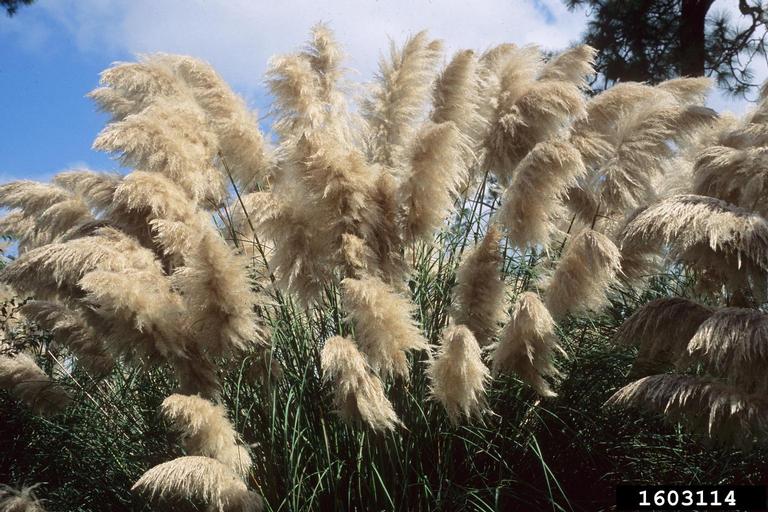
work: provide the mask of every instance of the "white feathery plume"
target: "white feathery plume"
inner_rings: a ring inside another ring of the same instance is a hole
[[[432,85],[436,66],[442,51],[442,44],[439,40],[429,41],[426,31],[422,31],[408,39],[402,48],[398,48],[392,42],[388,58],[381,58],[376,83],[371,94],[362,105],[363,116],[368,122],[369,137],[368,146],[369,156],[372,161],[388,167],[398,167],[407,146],[412,137],[415,126],[425,108],[425,103]]]
[[[502,371],[515,373],[523,381],[534,388],[539,395],[553,398],[556,394],[544,377],[558,377],[560,374],[553,363],[554,352],[558,351],[565,354],[559,344],[554,330],[555,326],[552,316],[536,294],[531,292],[524,292],[517,299],[512,309],[510,317],[500,336],[500,340],[491,347],[492,369],[495,375]]]
[[[502,319],[505,288],[501,273],[502,256],[498,246],[501,236],[500,231],[492,224],[481,242],[464,255],[456,273],[456,287],[454,291],[454,303],[451,314],[457,324],[465,325],[474,335],[480,345],[485,346],[491,343],[498,330],[498,326]]]
[[[195,395],[190,396],[174,394],[163,400],[160,411],[162,416],[173,425],[174,429],[180,432],[183,445],[187,454],[209,457],[217,460],[225,465],[245,480],[250,472],[251,459],[246,449],[240,442],[240,438],[227,417],[225,408],[221,405],[216,405],[205,399]]]
[[[375,430],[380,431],[393,430],[401,424],[384,392],[383,384],[378,376],[372,372],[364,357],[351,339],[336,336],[326,340],[321,353],[321,365],[324,379],[333,383],[334,403],[337,412],[343,420],[350,422],[360,420]]]
[[[429,346],[411,316],[413,305],[384,282],[376,278],[368,277],[361,279],[346,278],[341,282],[343,303],[355,325],[355,331],[361,350],[374,370],[385,377],[393,374],[407,379],[409,370],[407,352],[414,350],[426,350]]]
[[[225,465],[212,458],[200,456],[185,456],[158,465],[145,472],[133,486],[132,490],[147,497],[151,501],[159,501],[171,504],[192,503],[205,506],[208,512],[260,512],[263,508],[262,498],[256,493],[249,490],[241,478]]]
[[[469,418],[481,415],[486,408],[485,388],[490,378],[490,372],[482,361],[480,346],[471,331],[463,324],[446,327],[442,335],[442,340],[435,357],[428,362],[427,373],[430,379],[430,395],[443,405],[452,423],[457,424],[462,416]]]
[[[554,318],[559,319],[570,313],[576,314],[592,310],[597,311],[607,303],[607,295],[610,285],[614,283],[620,271],[621,257],[619,250],[609,238],[591,229],[585,229],[571,238],[553,274],[546,284],[545,301],[549,310]]]

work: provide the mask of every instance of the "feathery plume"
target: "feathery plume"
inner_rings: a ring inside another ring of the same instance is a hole
[[[184,357],[184,351],[187,341],[183,333],[183,325],[187,312],[182,304],[180,296],[171,289],[171,284],[162,273],[132,269],[125,271],[94,270],[88,273],[80,280],[79,286],[88,293],[85,297],[86,301],[96,306],[95,312],[103,317],[122,321],[137,331],[148,335],[149,344],[135,345],[129,337],[122,343],[109,347],[118,353],[135,354],[153,360],[166,360],[171,357]],[[111,336],[109,342],[118,343],[119,339]]]
[[[436,79],[433,95],[433,110],[430,117],[431,121],[437,124],[448,122],[453,122],[462,137],[462,145],[465,165],[470,166],[475,160],[473,148],[479,140],[480,135],[487,122],[480,112],[480,78],[477,59],[473,50],[465,50],[457,53]]]
[[[351,339],[336,336],[326,340],[321,353],[321,366],[325,380],[332,381],[334,385],[334,405],[338,414],[347,422],[361,420],[377,431],[393,430],[401,424],[384,393],[383,385],[378,376],[371,371],[365,359]]]
[[[245,260],[233,252],[215,231],[211,230],[203,235],[195,251],[188,256],[183,267],[178,268],[172,277],[173,286],[183,296],[188,314],[187,321],[193,326],[199,339],[204,340],[202,346],[205,352],[214,357],[231,354],[235,351],[243,351],[250,347],[255,340],[263,337],[256,324],[256,316],[253,309],[256,298],[251,290]],[[261,339],[261,344],[267,344]]]
[[[663,414],[671,421],[684,420],[694,430],[727,443],[734,442],[748,446],[756,436],[763,436],[768,428],[768,404],[762,395],[746,393],[721,382],[712,379],[685,375],[663,374],[645,377],[620,389],[607,401],[606,405],[612,405],[640,407],[651,412]]]
[[[225,184],[223,175],[213,166],[218,146],[218,137],[207,127],[204,113],[191,100],[174,99],[159,99],[140,112],[107,125],[97,137],[93,145],[94,149],[116,154],[123,165],[162,174],[183,188],[195,202],[217,205],[225,195]]]
[[[430,381],[430,392],[433,398],[443,405],[452,423],[457,424],[462,416],[469,418],[481,415],[486,408],[485,387],[490,378],[490,371],[482,362],[480,346],[471,331],[464,325],[454,325],[446,328],[443,333],[442,340],[435,358],[429,361],[427,371]]]
[[[739,149],[721,146],[711,146],[701,152],[695,162],[693,171],[694,177],[693,192],[696,194],[716,197],[730,203],[759,213],[764,216],[768,216],[768,208],[765,199],[768,188],[768,172],[765,167],[768,160],[768,147],[750,147]]]
[[[604,235],[590,229],[585,229],[571,239],[553,274],[546,285],[545,300],[548,308],[554,318],[559,319],[570,313],[579,313],[591,310],[597,311],[607,303],[607,294],[609,286],[614,282],[620,270],[621,254],[613,242]]]
[[[412,137],[414,124],[422,113],[433,81],[436,66],[442,50],[442,44],[439,40],[429,41],[426,32],[422,31],[407,40],[400,50],[391,44],[388,60],[382,57],[379,64],[379,70],[371,96],[364,101],[362,106],[363,116],[367,120],[369,132],[368,150],[371,161],[390,167],[399,167],[404,151]]]
[[[161,55],[154,58],[160,62],[171,60],[170,65],[183,82],[188,86],[191,95],[207,116],[208,125],[218,138],[218,149],[233,180],[244,190],[250,189],[257,182],[264,179],[272,164],[270,150],[258,125],[255,113],[250,111],[242,98],[235,94],[210,65],[200,60],[184,56],[169,56]]]
[[[585,100],[579,87],[567,82],[551,80],[542,80],[536,82],[506,111],[500,116],[494,137],[499,137],[490,151],[496,155],[491,168],[507,183],[512,177],[514,170],[520,162],[536,144],[553,136],[573,119],[583,116]]]
[[[28,487],[23,487],[20,491],[4,485],[0,485],[0,512],[45,512],[42,502],[35,495],[34,490],[39,484]]]
[[[288,55],[271,58],[267,75],[267,84],[275,98],[274,110],[277,115],[277,119],[274,125],[274,130],[287,140],[295,140],[304,135],[312,133],[323,125],[324,111],[319,82],[317,76],[312,67],[312,63],[303,55]]]
[[[59,296],[71,298],[77,298],[83,295],[78,283],[85,274],[96,269],[119,271],[128,269],[160,271],[159,263],[152,252],[138,244],[136,240],[113,228],[107,227],[99,227],[91,235],[46,245],[26,252],[0,271],[0,280],[11,285],[20,292],[28,292],[41,299]]]
[[[735,256],[739,263],[749,259],[764,270],[768,267],[768,222],[761,216],[729,204],[715,198],[693,195],[677,195],[662,201],[644,210],[628,223],[621,235],[622,252],[627,251],[635,253],[652,252],[661,244],[670,245],[673,250],[673,255],[692,263],[686,256],[686,251],[693,249],[706,249],[712,252]]]
[[[543,67],[538,77],[539,80],[554,80],[568,82],[585,89],[589,86],[586,81],[587,77],[594,72],[594,62],[597,50],[587,45],[579,45],[562,52],[555,56],[548,62]]]
[[[712,87],[712,79],[705,77],[684,77],[666,80],[656,85],[656,89],[666,92],[673,96],[680,104],[684,105],[701,104],[705,102],[708,94]]]
[[[410,350],[426,350],[429,346],[411,316],[413,307],[409,301],[395,292],[392,288],[377,278],[369,277],[361,279],[346,278],[341,282],[343,302],[349,312],[349,316],[355,323],[355,332],[360,344],[360,348],[375,371],[386,377],[393,374],[404,378],[408,377],[409,366],[406,355]]]
[[[512,371],[523,381],[534,388],[539,395],[546,397],[557,396],[544,377],[558,377],[560,374],[553,364],[553,357],[555,350],[565,354],[557,342],[554,320],[547,309],[536,294],[531,292],[524,292],[517,299],[512,309],[509,321],[500,335],[500,340],[491,347],[492,369],[495,375],[502,371]]]
[[[765,365],[768,358],[768,314],[753,309],[728,307],[717,310],[703,322],[690,341],[688,349],[690,359],[704,363],[712,372],[726,377],[737,386],[745,391],[763,394],[768,387],[768,378],[765,374]]]
[[[263,508],[262,498],[256,493],[249,491],[245,483],[227,466],[212,458],[200,456],[185,456],[158,465],[145,472],[133,486],[132,490],[146,496],[152,501],[166,502],[171,504],[189,502],[206,506],[213,512],[260,512]]]
[[[459,184],[465,179],[465,170],[461,163],[460,154],[461,150],[459,134],[452,122],[426,125],[419,131],[413,144],[410,159],[410,174],[400,188],[401,200],[406,208],[405,231],[407,239],[412,240],[431,237],[432,233],[440,224],[452,205],[452,200],[457,192]]]
[[[712,308],[684,298],[672,297],[656,299],[642,306],[629,317],[620,327],[616,335],[616,342],[628,345],[638,345],[640,349],[632,370],[632,375],[640,377],[654,373],[659,373],[668,367],[670,363],[678,362],[685,353],[689,342],[704,321],[712,315]]]
[[[472,332],[480,345],[485,346],[491,343],[498,330],[498,325],[502,319],[505,288],[501,273],[501,264],[503,259],[498,246],[501,236],[495,225],[491,225],[481,242],[469,251],[463,258],[456,275],[456,287],[454,291],[454,305],[452,311],[452,316],[457,324],[464,325]]]
[[[568,141],[553,141],[538,143],[519,165],[510,184],[505,191],[502,200],[502,205],[498,214],[500,220],[506,229],[506,234],[513,245],[522,248],[531,245],[546,244],[555,228],[553,221],[560,209],[560,201],[567,191],[569,186],[575,185],[577,177],[583,175],[586,171],[579,152]]]
[[[58,203],[71,199],[71,195],[64,189],[58,186],[29,180],[19,180],[0,185],[0,207],[20,209],[26,213],[38,213]]]
[[[8,390],[14,396],[25,403],[35,411],[41,414],[50,415],[60,412],[71,403],[71,398],[66,390],[48,376],[35,362],[32,358],[23,353],[12,355],[0,355],[0,387]]]
[[[77,358],[77,363],[85,367],[88,371],[96,376],[102,376],[108,374],[112,369],[114,361],[111,355],[107,352],[103,339],[95,332],[81,312],[76,309],[71,309],[59,303],[48,301],[31,300],[21,306],[20,313],[52,333],[55,342],[68,348]]]
[[[392,174],[382,169],[376,179],[371,195],[371,207],[379,213],[370,220],[372,224],[368,227],[369,237],[368,243],[376,257],[376,267],[382,278],[386,283],[398,288],[407,272],[407,265],[402,252],[403,241],[400,226],[401,215],[396,181]]]
[[[103,211],[107,210],[112,203],[114,192],[122,180],[122,176],[116,173],[98,172],[85,169],[77,169],[59,173],[53,177],[53,183],[63,188],[80,197],[91,207],[97,210]]]
[[[185,450],[189,454],[209,457],[217,460],[227,466],[245,480],[250,472],[251,459],[246,449],[239,441],[239,436],[228,419],[226,411],[222,405],[215,405],[209,401],[198,396],[188,396],[177,394],[173,394],[162,401],[160,412],[162,416],[173,425],[174,429],[180,432]]]
[[[655,105],[636,109],[633,113],[621,117],[615,127],[615,135],[612,141],[615,151],[605,163],[600,171],[599,190],[602,207],[610,211],[618,210],[622,212],[646,203],[653,198],[655,192],[653,188],[654,179],[664,173],[664,167],[672,156],[672,150],[669,144],[693,133],[702,126],[712,122],[717,117],[713,110],[695,106],[682,108],[676,105],[666,106]]]

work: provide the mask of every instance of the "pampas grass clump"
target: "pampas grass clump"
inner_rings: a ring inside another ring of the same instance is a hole
[[[742,443],[764,432],[765,305],[768,300],[768,225],[765,216],[766,101],[742,119],[721,118],[702,105],[711,81],[698,78],[671,79],[656,86],[625,82],[590,97],[588,87],[596,54],[586,45],[548,56],[539,47],[502,44],[481,52],[462,48],[444,63],[443,44],[423,31],[389,48],[371,85],[361,89],[350,82],[342,48],[327,25],[317,24],[304,45],[269,61],[266,83],[272,96],[270,133],[263,133],[257,117],[208,64],[187,56],[155,54],[109,67],[90,96],[110,118],[93,145],[128,168],[124,174],[75,169],[56,174],[50,184],[22,180],[0,185],[1,233],[18,241],[17,255],[1,265],[0,278],[19,298],[10,310],[24,317],[4,323],[0,386],[41,412],[90,410],[107,420],[126,457],[140,453],[135,442],[147,404],[162,401],[159,414],[179,436],[184,456],[149,469],[133,486],[155,506],[198,506],[217,511],[260,511],[263,493],[268,509],[446,508],[444,481],[465,485],[451,464],[458,460],[487,487],[495,470],[506,483],[514,455],[493,453],[501,442],[526,451],[546,418],[536,412],[542,402],[518,391],[529,387],[542,397],[566,396],[584,375],[582,363],[647,291],[662,282],[650,274],[675,274],[688,298],[662,294],[630,316],[615,338],[640,350],[628,383],[610,403],[645,407],[699,427],[694,413],[706,410],[706,433]],[[41,354],[57,365],[46,374],[29,354]],[[120,465],[123,477],[147,466],[144,460]],[[488,444],[486,463],[475,464],[476,447]],[[523,385],[492,377],[512,372]],[[599,333],[597,343],[581,343],[590,331]],[[410,492],[414,473],[425,491]],[[559,339],[575,357],[566,363]],[[507,294],[515,300],[506,316]]]

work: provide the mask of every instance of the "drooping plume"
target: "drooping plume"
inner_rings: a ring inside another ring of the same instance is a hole
[[[546,286],[545,299],[548,308],[554,318],[559,319],[570,313],[579,313],[598,310],[606,304],[608,289],[614,282],[620,270],[621,254],[613,242],[604,235],[590,229],[586,229],[570,239],[553,275],[549,279]]]
[[[482,100],[480,95],[481,85],[477,59],[473,50],[465,50],[457,53],[439,75],[436,81],[433,93],[433,110],[430,117],[433,122],[437,124],[448,122],[453,122],[461,136],[464,161],[465,166],[470,166],[476,161],[474,150],[487,124],[486,120],[479,110]]]
[[[166,398],[161,405],[161,415],[173,425],[174,429],[181,433],[181,439],[185,450],[188,454],[209,457],[217,460],[245,479],[250,472],[251,460],[247,450],[239,441],[239,436],[228,419],[224,407],[220,405],[215,405],[207,400],[195,395],[189,396],[175,394]]]
[[[83,365],[87,370],[97,376],[105,375],[110,372],[114,364],[114,359],[108,352],[103,340],[95,330],[91,327],[81,311],[69,308],[56,302],[31,300],[25,303],[20,309],[21,314],[48,330],[52,333],[55,342],[69,349],[77,358],[77,364]]]
[[[60,412],[71,403],[71,398],[66,389],[49,377],[35,362],[32,358],[23,353],[12,354],[6,345],[0,345],[0,388],[6,389],[15,397],[20,400],[40,414],[51,415]]]
[[[409,156],[410,166],[410,173],[399,191],[406,209],[405,227],[406,237],[409,241],[424,238],[431,238],[433,231],[438,228],[451,207],[453,198],[457,193],[459,185],[465,178],[465,169],[461,160],[461,143],[458,132],[452,122],[437,124],[427,124],[417,133]]]
[[[768,356],[768,314],[753,309],[728,307],[717,310],[702,323],[688,345],[691,360],[703,363],[713,374],[723,376],[739,388],[751,393],[763,394],[768,388],[768,378],[764,371]]]
[[[151,502],[161,500],[165,503],[180,504],[192,502],[193,504],[205,506],[208,510],[218,512],[260,512],[263,508],[262,498],[256,493],[249,491],[245,483],[227,466],[212,458],[200,456],[185,456],[158,465],[145,472],[133,486],[132,490],[147,497]]]
[[[429,361],[427,371],[430,381],[430,390],[432,397],[443,405],[451,421],[456,425],[462,417],[470,418],[481,415],[486,408],[485,388],[490,378],[490,372],[482,361],[480,346],[470,330],[464,325],[455,325],[445,329],[435,358]]]
[[[750,445],[755,437],[762,437],[768,429],[768,404],[762,394],[752,394],[741,391],[715,379],[686,375],[664,374],[645,377],[620,389],[608,400],[607,405],[633,406],[663,415],[670,421],[684,421],[692,430],[727,443]]]
[[[679,195],[664,200],[644,210],[628,223],[621,235],[622,253],[639,254],[656,252],[661,245],[668,245],[672,251],[671,255],[696,268],[704,267],[716,273],[721,283],[741,278],[733,273],[743,266],[746,271],[757,269],[762,273],[768,269],[768,222],[762,216],[726,203],[715,198],[692,195]]]
[[[569,142],[553,140],[536,145],[515,170],[514,177],[504,193],[498,216],[511,243],[521,248],[531,245],[546,244],[555,229],[553,222],[562,208],[560,202],[570,186],[575,185],[577,177],[583,175],[586,171],[579,152]]]
[[[631,373],[636,377],[657,373],[668,368],[670,364],[678,362],[685,354],[689,342],[704,321],[712,315],[713,310],[709,307],[687,299],[674,297],[657,299],[642,306],[623,323],[616,334],[616,340],[623,344],[640,346],[639,352]]]
[[[365,358],[350,339],[336,336],[326,340],[321,353],[321,363],[324,379],[331,382],[333,386],[334,405],[338,414],[347,422],[362,421],[375,430],[382,431],[395,429],[401,423],[384,393],[383,384],[378,376],[372,372]]]
[[[512,309],[510,319],[501,334],[499,342],[493,345],[491,355],[493,372],[513,372],[522,380],[534,388],[536,392],[545,397],[557,396],[544,377],[558,377],[560,374],[553,363],[554,352],[559,351],[564,353],[560,347],[554,330],[555,326],[552,316],[536,294],[531,292],[524,292],[517,299]]]
[[[457,324],[466,326],[474,335],[481,347],[490,344],[498,331],[498,326],[502,319],[505,289],[501,273],[502,255],[498,246],[501,236],[500,231],[492,224],[482,241],[465,254],[457,271],[452,316]]]
[[[377,278],[368,277],[361,279],[346,278],[341,282],[343,302],[355,324],[355,332],[361,350],[366,356],[368,362],[374,370],[384,377],[394,375],[407,378],[409,371],[407,353],[411,351],[426,350],[429,346],[411,316],[413,307],[409,301],[400,295],[393,289]]]
[[[36,496],[34,490],[40,484],[38,484],[18,490],[4,485],[0,485],[0,512],[45,512],[42,502]]]

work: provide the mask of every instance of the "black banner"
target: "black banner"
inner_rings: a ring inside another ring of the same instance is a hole
[[[768,510],[768,506],[766,502],[766,486],[719,486],[697,485],[651,485],[647,486],[625,485],[619,485],[616,489],[616,500],[617,510],[691,510],[706,511],[710,510],[757,511]]]

